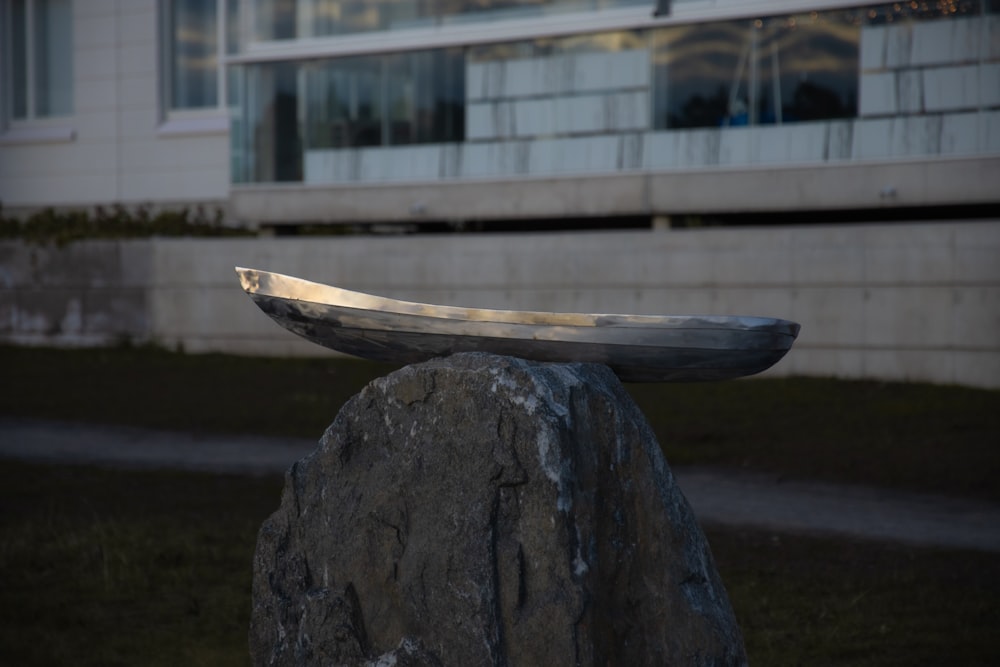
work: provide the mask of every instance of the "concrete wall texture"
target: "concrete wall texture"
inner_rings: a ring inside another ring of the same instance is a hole
[[[67,346],[101,345],[123,340],[150,341],[195,352],[219,351],[253,355],[323,355],[326,351],[283,330],[257,309],[240,289],[232,267],[239,265],[276,271],[352,289],[418,301],[497,308],[660,314],[720,314],[782,317],[800,322],[804,329],[790,354],[768,373],[938,382],[1000,388],[1000,220],[977,222],[530,234],[469,234],[291,239],[167,239],[82,242],[59,248],[10,242],[0,243],[0,343]]]

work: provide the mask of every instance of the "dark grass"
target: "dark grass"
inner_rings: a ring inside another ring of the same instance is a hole
[[[1000,391],[920,384],[793,378],[789,379],[755,379],[703,384],[639,384],[627,386],[651,423],[672,465],[709,465],[769,472],[788,477],[855,483],[1000,501]],[[212,355],[183,355],[152,348],[122,348],[95,350],[54,350],[0,346],[0,416],[25,417],[124,424],[185,431],[286,435],[318,439],[344,402],[372,379],[393,370],[394,366],[347,359],[273,359]]]
[[[707,534],[744,636],[751,665],[846,665],[865,667],[956,665],[997,665],[997,630],[1000,626],[1000,558],[996,554],[940,549],[926,549],[877,542],[784,535],[709,527]]]
[[[277,505],[282,481],[276,476],[259,478],[190,473],[115,470],[0,462],[0,665],[249,665],[246,637],[250,612],[249,586],[257,527]],[[996,665],[996,630],[1000,625],[1000,558],[991,554],[913,548],[874,542],[824,539],[709,527],[707,533],[721,574],[729,592],[753,665]]]
[[[0,471],[0,665],[246,665],[251,561],[258,526],[278,504],[281,479],[166,472],[136,472],[1,462]],[[865,483],[997,500],[1000,392],[915,384],[834,381],[795,378],[688,385],[629,385],[673,463],[727,466],[808,478]],[[992,554],[914,548],[873,542],[813,538],[709,527],[709,539],[744,633],[752,665],[850,665],[995,664],[1000,590],[1000,558]],[[148,347],[77,351],[0,347],[0,416],[126,424],[185,431],[268,434],[318,438],[342,404],[368,382],[394,367],[341,359],[285,360],[176,354]]]
[[[243,665],[248,663],[246,635],[250,616],[249,588],[253,547],[260,522],[277,507],[281,483],[280,477],[260,478],[165,472],[131,472],[81,467],[39,466],[0,461],[0,569],[4,572],[0,593],[0,665]]]
[[[800,378],[754,379],[694,385],[632,385],[629,389],[653,426],[671,464],[715,465],[774,473],[780,476],[861,484],[1000,501],[1000,391],[926,384]]]

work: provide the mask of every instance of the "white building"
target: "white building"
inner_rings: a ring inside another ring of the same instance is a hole
[[[232,219],[248,223],[531,220],[601,216],[631,221],[750,212],[942,209],[942,215],[956,216],[956,206],[995,206],[1000,200],[1000,20],[997,0],[917,0],[879,5],[840,0],[675,0],[656,11],[652,0],[501,0],[476,2],[281,0],[0,0],[3,22],[0,200],[7,211],[114,203],[202,203],[225,208]]]
[[[470,234],[93,243],[61,249],[0,242],[0,343],[86,345],[124,339],[150,340],[195,351],[313,354],[319,350],[274,327],[237,289],[232,265],[257,266],[397,298],[485,307],[598,312],[746,314],[789,318],[804,324],[795,348],[775,373],[931,381],[1000,388],[1000,0],[928,0],[869,5],[855,0],[379,0],[0,0],[0,201],[5,215],[56,206],[200,204],[221,209],[233,223],[280,227],[308,223],[402,225],[407,229],[574,229],[566,234]],[[765,221],[772,225],[659,232],[666,227]]]

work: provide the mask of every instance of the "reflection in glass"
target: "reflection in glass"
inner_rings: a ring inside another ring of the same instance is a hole
[[[382,144],[384,114],[380,92],[383,64],[381,57],[358,57],[311,63],[306,70],[306,102],[307,128],[306,145],[310,147],[335,147],[374,146]]]
[[[217,11],[216,3],[199,0],[175,0],[169,4],[170,37],[168,48],[168,65],[170,69],[170,109],[214,108],[218,103],[218,58]]]
[[[394,55],[347,58],[310,63],[306,70],[306,144],[308,148],[336,148],[460,141],[464,135],[464,59],[460,49],[443,49]]]
[[[298,115],[299,103],[296,87],[299,68],[297,63],[278,62],[261,64],[235,69],[243,91],[243,106],[235,112],[231,131],[234,154],[232,178],[234,182],[267,182],[302,181],[302,146]]]
[[[242,106],[234,110],[231,127],[233,151],[232,176],[234,182],[302,181],[303,157],[305,150],[457,142],[463,140],[465,132],[465,61],[462,49],[443,49],[403,54],[344,58],[298,63],[262,63],[231,68],[231,87],[241,89]]]
[[[11,77],[12,117],[16,119],[23,119],[27,117],[28,111],[27,66],[27,17],[25,0],[12,0],[10,12],[9,40],[10,38]]]
[[[449,0],[255,0],[256,32],[260,40],[274,40],[341,35],[354,33],[431,26],[450,23],[536,16],[545,14],[581,11],[627,6],[647,6],[651,0],[475,0],[471,1]]]
[[[296,37],[296,5],[302,3],[295,0],[254,0],[255,32],[257,39],[265,41],[287,39],[292,39]]]
[[[628,50],[644,49],[648,46],[645,32],[636,30],[598,33],[591,33],[559,37],[546,37],[523,41],[477,45],[469,47],[468,54],[470,62],[482,62],[523,58],[535,58],[563,54],[605,52],[618,52]]]
[[[67,115],[72,112],[72,8],[69,0],[48,0],[34,2],[35,46],[35,114],[40,117]]]
[[[858,52],[860,16],[850,12],[814,13],[807,15],[667,27],[653,32],[654,68],[654,112],[656,128],[732,126],[805,121],[856,116]]]
[[[3,55],[9,59],[10,85],[3,90],[10,96],[9,112],[14,119],[40,118],[72,114],[73,85],[72,50],[73,46],[72,7],[69,0],[39,0],[29,3],[24,0],[15,0],[9,4],[9,23],[5,26],[7,33],[1,36],[5,47],[9,40],[9,50],[5,49]]]
[[[869,25],[890,24],[896,22],[911,20],[934,20],[948,17],[978,15],[982,12],[989,13],[996,11],[997,0],[909,0],[901,2],[870,6],[863,11],[864,22]],[[992,3],[994,9],[989,8]]]
[[[238,53],[241,49],[241,42],[242,34],[240,28],[240,0],[224,0],[225,4],[226,20],[226,42],[225,46],[227,54],[233,54]]]
[[[389,117],[389,127],[385,137],[389,144],[432,143],[461,141],[464,137],[465,91],[465,59],[460,49],[449,49],[394,55],[386,59],[386,110]]]

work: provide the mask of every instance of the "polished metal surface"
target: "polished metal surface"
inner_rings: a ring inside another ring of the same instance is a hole
[[[243,289],[263,311],[288,330],[324,347],[368,359],[400,363],[412,363],[465,351],[480,351],[550,362],[594,362],[609,365],[623,381],[638,382],[718,380],[754,374],[769,368],[787,353],[799,332],[799,324],[781,319],[734,316],[664,316],[536,312],[481,309],[408,302],[356,292],[272,272],[236,267]]]

